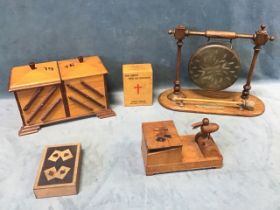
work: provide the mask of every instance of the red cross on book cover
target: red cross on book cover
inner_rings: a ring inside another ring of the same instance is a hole
[[[138,84],[134,87],[137,91],[137,95],[139,95],[140,91],[140,88],[143,88]]]

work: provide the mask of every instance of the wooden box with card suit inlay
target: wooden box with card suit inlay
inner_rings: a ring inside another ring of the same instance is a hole
[[[52,145],[46,146],[42,155],[35,182],[33,189],[36,198],[41,198],[70,195],[78,194],[79,182],[80,165],[81,153],[81,144],[68,144],[66,145]]]

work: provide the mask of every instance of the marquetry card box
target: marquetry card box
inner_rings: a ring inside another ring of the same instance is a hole
[[[125,64],[122,66],[123,74],[123,81],[124,101],[124,105],[127,106],[135,106],[152,105],[153,99],[153,74],[152,65],[150,64]]]
[[[41,126],[58,122],[91,116],[95,116],[102,118],[113,116],[116,114],[109,108],[106,84],[106,75],[109,73],[98,56],[90,56],[88,57],[81,57],[59,61],[55,61],[42,63],[32,63],[28,65],[14,67],[11,71],[9,86],[9,91],[13,92],[15,96],[22,120],[23,125],[19,131],[19,135],[24,135],[37,132]]]
[[[70,195],[78,194],[79,182],[80,165],[81,153],[81,144],[68,144],[66,145],[52,145],[46,146],[43,152],[40,162],[35,182],[33,189],[36,198],[41,198]]]

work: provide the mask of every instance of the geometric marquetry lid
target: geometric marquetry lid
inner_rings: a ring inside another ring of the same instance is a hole
[[[69,185],[74,184],[78,181],[78,173],[80,158],[81,146],[78,142],[78,144],[53,145],[46,145],[43,153],[36,178],[33,189],[37,190],[41,189],[54,187],[55,188],[61,186],[67,188]]]
[[[33,65],[29,65],[13,67],[11,71],[10,79],[9,84],[9,91],[13,91],[30,88],[35,87],[39,87],[53,84],[57,84],[60,83],[60,77],[58,69],[57,62],[53,61],[51,62],[40,63]]]
[[[173,120],[168,120],[170,121],[166,121],[152,122],[142,123],[142,128],[144,139],[146,143],[148,150],[161,149],[167,148],[178,147],[182,146],[182,142],[181,139],[178,134],[175,126]]]
[[[85,77],[97,75],[107,74],[108,72],[101,60],[98,56],[91,56],[89,57],[82,57],[60,61],[58,61],[58,63],[62,80],[67,80]]]

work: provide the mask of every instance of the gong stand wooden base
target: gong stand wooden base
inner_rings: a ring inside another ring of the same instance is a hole
[[[168,89],[160,94],[158,99],[160,104],[164,107],[175,111],[188,112],[225,115],[240,116],[252,117],[260,115],[264,112],[265,106],[263,102],[258,97],[251,95],[248,100],[255,105],[252,110],[242,109],[242,107],[234,106],[230,103],[238,102],[237,103],[241,101],[240,96],[240,92],[236,92],[222,91],[211,92],[203,90],[185,89],[181,89],[181,92],[185,95],[187,100],[183,101],[178,101],[180,100],[174,101],[168,99],[168,95],[172,93],[174,89]],[[192,100],[192,99],[196,100],[193,102],[187,102],[188,99]],[[222,101],[224,103],[218,103]],[[231,105],[225,105],[226,103]]]

